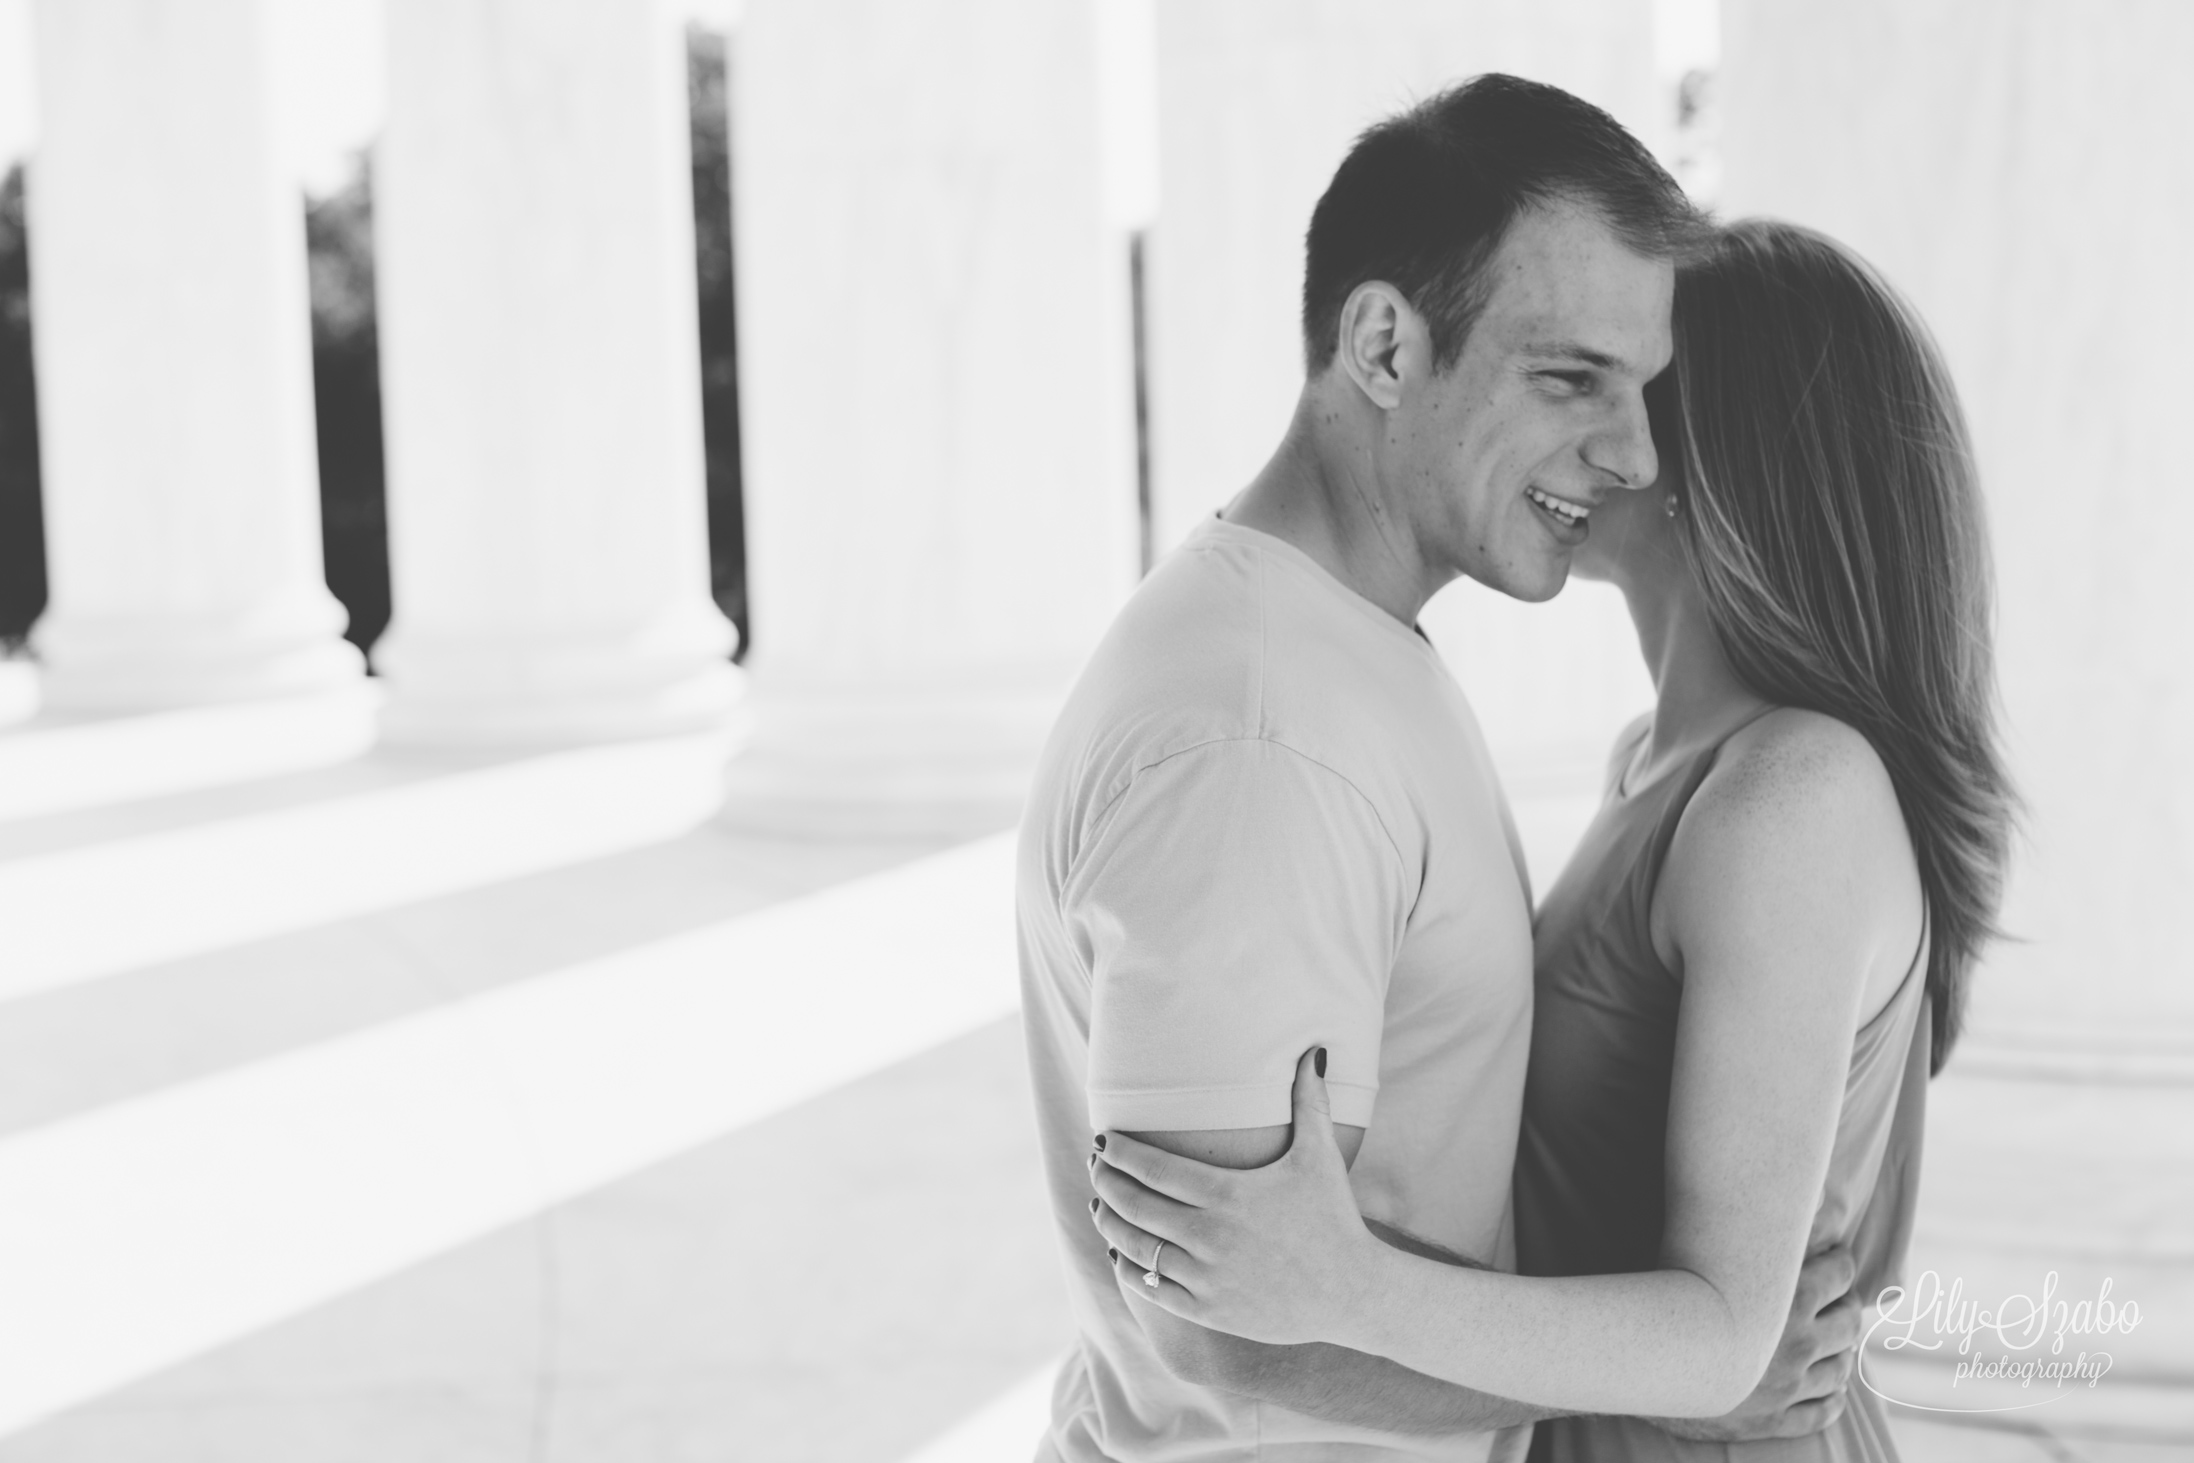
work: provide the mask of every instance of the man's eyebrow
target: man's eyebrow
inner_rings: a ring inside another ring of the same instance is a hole
[[[1625,367],[1620,359],[1573,341],[1530,342],[1524,347],[1523,354],[1534,357],[1572,360],[1604,370],[1619,371]]]

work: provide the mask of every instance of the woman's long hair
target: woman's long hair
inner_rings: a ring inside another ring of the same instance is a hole
[[[1702,257],[1679,270],[1674,315],[1676,366],[1659,384],[1659,411],[1682,470],[1680,535],[1733,669],[1764,699],[1831,715],[1862,732],[1888,768],[1915,853],[1932,929],[1926,985],[1934,1016],[1931,1070],[1939,1071],[1960,1029],[1968,973],[1994,935],[2015,800],[1998,749],[1992,643],[1992,571],[1982,503],[1965,423],[1953,386],[1924,324],[1876,273],[1832,240],[1793,225],[1754,219],[1731,226]]]

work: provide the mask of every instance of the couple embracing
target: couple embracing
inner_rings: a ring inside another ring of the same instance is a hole
[[[1988,558],[1975,475],[1955,395],[1922,325],[1866,265],[1821,235],[1769,221],[1714,228],[1611,117],[1553,87],[1485,75],[1367,130],[1339,168],[1310,223],[1303,311],[1307,381],[1287,436],[1256,479],[1143,582],[1084,671],[1045,750],[1019,844],[1018,894],[1024,1009],[1042,1140],[1080,1341],[1057,1384],[1046,1460],[1677,1459],[1893,1459],[1879,1401],[1849,1381],[1863,1308],[1900,1266],[1913,1212],[1925,1087],[1955,1037],[1963,983],[1993,924],[2012,802],[1993,732]],[[1658,699],[1611,751],[1598,815],[1536,911],[1505,801],[1466,699],[1415,622],[1422,604],[1458,574],[1528,602],[1555,596],[1571,572],[1612,582],[1625,596]]]

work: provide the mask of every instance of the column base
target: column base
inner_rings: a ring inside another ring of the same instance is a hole
[[[51,612],[34,627],[31,639],[41,664],[40,689],[44,710],[67,713],[148,711],[315,694],[357,684],[364,672],[364,656],[340,637],[345,613],[331,597],[326,602],[239,614],[93,617]]]
[[[36,715],[41,703],[38,671],[35,663],[26,659],[0,659],[0,727],[12,726],[29,720]]]
[[[1020,815],[1035,764],[1066,691],[1064,679],[1033,684],[858,687],[788,683],[763,676],[756,680],[749,743],[727,770],[727,800],[718,822],[746,831],[781,836],[826,838],[972,837],[1014,826]]]
[[[645,633],[608,636],[419,639],[393,629],[373,657],[390,690],[381,725],[383,740],[393,744],[448,747],[522,747],[570,745],[709,731],[738,735],[743,726],[744,676],[727,658],[736,638],[728,622],[680,633],[675,647]]]
[[[108,715],[76,713],[41,716],[0,736],[0,821],[45,816],[250,782],[333,765],[364,755],[372,747],[381,689],[362,678],[329,690],[306,695]],[[28,663],[0,662],[0,674],[8,671]]]

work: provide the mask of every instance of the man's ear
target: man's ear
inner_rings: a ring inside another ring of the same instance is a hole
[[[1381,280],[1358,285],[1344,304],[1339,323],[1336,362],[1371,402],[1386,411],[1399,406],[1413,356],[1422,354],[1429,342],[1423,321],[1399,290]]]

